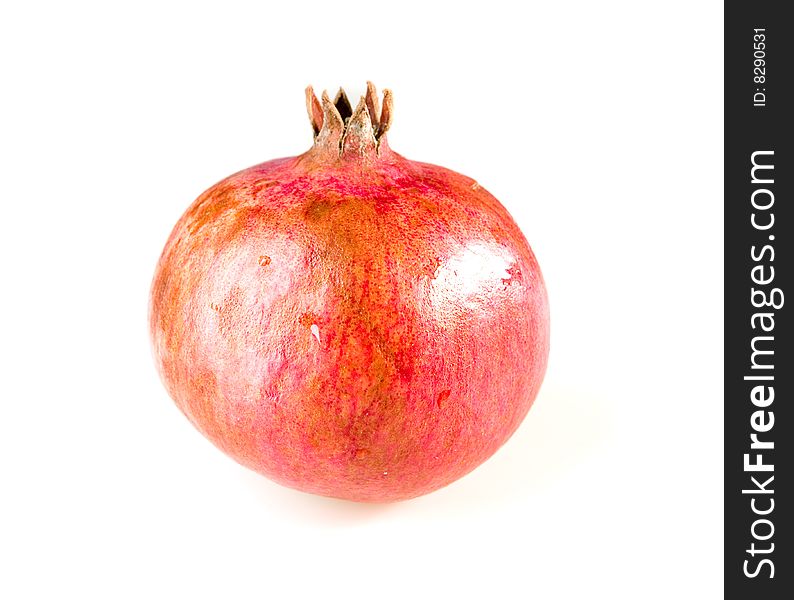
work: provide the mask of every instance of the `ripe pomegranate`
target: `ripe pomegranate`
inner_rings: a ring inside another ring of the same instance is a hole
[[[240,463],[284,485],[318,494],[366,502],[394,501],[419,496],[453,482],[486,460],[511,436],[526,415],[541,385],[547,362],[549,334],[547,297],[539,266],[522,233],[502,205],[474,180],[442,167],[407,160],[390,149],[385,138],[392,119],[392,96],[385,90],[382,110],[372,83],[354,111],[342,89],[333,102],[325,92],[320,103],[308,87],[307,102],[315,145],[300,156],[269,161],[234,174],[205,191],[178,221],[158,262],[151,292],[150,323],[154,354],[164,385],[179,408],[209,440]]]

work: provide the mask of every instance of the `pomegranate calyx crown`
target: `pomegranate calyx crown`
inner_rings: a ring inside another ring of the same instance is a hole
[[[308,115],[313,129],[315,147],[324,152],[329,152],[340,157],[359,157],[378,153],[392,120],[392,95],[390,90],[383,90],[383,103],[382,108],[373,82],[367,82],[367,90],[365,95],[361,97],[354,110],[344,90],[340,88],[332,102],[326,90],[322,94],[320,102],[317,98],[311,85],[306,88],[306,99]]]

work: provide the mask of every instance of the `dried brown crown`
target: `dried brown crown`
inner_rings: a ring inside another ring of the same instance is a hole
[[[341,156],[350,154],[364,155],[372,151],[378,152],[392,121],[392,95],[390,90],[383,90],[383,105],[381,109],[375,86],[371,82],[367,82],[367,90],[354,111],[342,87],[337,93],[335,98],[332,102],[325,90],[322,95],[322,102],[318,101],[311,85],[306,88],[307,109],[314,134],[315,147],[332,152],[336,151]]]

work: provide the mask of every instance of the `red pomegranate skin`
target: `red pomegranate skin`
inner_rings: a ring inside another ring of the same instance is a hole
[[[309,111],[315,133],[315,145],[303,155],[266,162],[228,177],[202,194],[176,224],[159,261],[151,290],[150,325],[155,359],[166,388],[181,411],[216,446],[242,464],[286,486],[317,494],[365,502],[388,502],[416,497],[451,483],[484,462],[513,434],[529,410],[544,377],[549,347],[548,301],[539,266],[524,236],[503,206],[475,180],[439,166],[407,160],[389,148],[384,134],[391,121],[391,95],[386,91],[382,112],[372,85],[354,112],[342,91],[333,103],[324,93],[322,106],[308,89]]]

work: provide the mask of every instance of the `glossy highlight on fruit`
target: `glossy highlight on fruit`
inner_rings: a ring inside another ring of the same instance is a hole
[[[408,160],[390,149],[385,136],[392,120],[392,95],[385,90],[382,108],[374,87],[370,85],[354,110],[342,89],[333,102],[325,92],[321,101],[307,88],[307,102],[315,145],[301,156],[272,160],[231,175],[201,194],[176,224],[158,263],[151,291],[149,320],[154,356],[163,382],[178,407],[207,438],[240,463],[284,485],[317,494],[367,502],[385,502],[417,497],[453,482],[489,458],[516,430],[536,397],[545,372],[549,346],[549,319],[546,293],[539,266],[521,231],[502,205],[474,180],[442,167]]]

